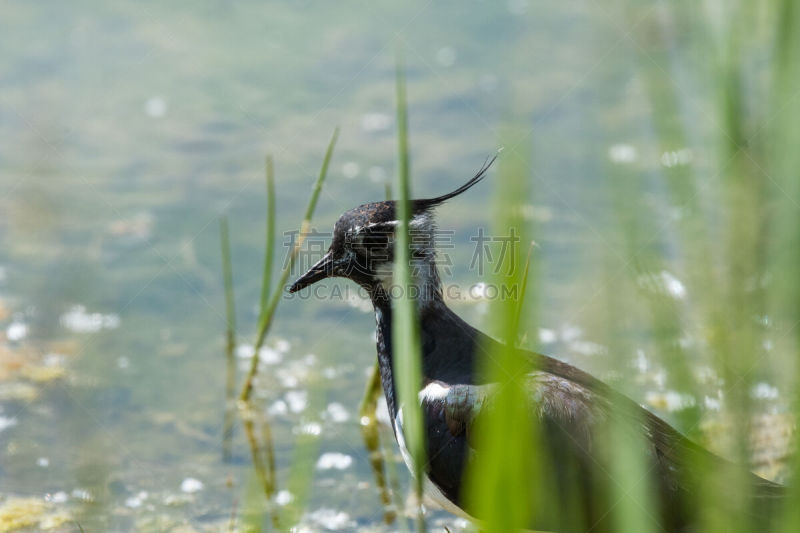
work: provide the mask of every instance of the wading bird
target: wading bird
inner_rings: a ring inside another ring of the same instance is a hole
[[[701,491],[712,490],[724,513],[741,513],[742,519],[764,526],[784,497],[784,487],[768,481],[707,451],[687,438],[651,412],[599,380],[573,366],[541,354],[518,350],[519,355],[528,359],[533,370],[525,379],[531,411],[538,422],[538,449],[532,450],[546,467],[536,473],[547,478],[535,481],[548,492],[551,510],[537,509],[532,528],[562,531],[615,531],[612,512],[615,502],[609,450],[601,436],[612,424],[620,435],[641,447],[649,482],[623,490],[652,490],[653,509],[645,510],[660,531],[699,531]],[[470,462],[482,453],[473,434],[474,423],[492,407],[492,394],[498,384],[489,383],[478,369],[481,355],[496,348],[496,341],[466,323],[445,304],[435,258],[433,209],[474,186],[484,178],[492,160],[464,185],[439,197],[411,201],[409,226],[414,235],[410,250],[420,329],[423,384],[418,396],[423,411],[427,445],[426,490],[448,510],[469,517],[462,491],[464,474]],[[396,439],[407,459],[402,424],[402,406],[398,404],[393,373],[391,288],[394,252],[394,233],[398,225],[395,201],[381,201],[362,205],[344,213],[335,224],[331,244],[326,254],[288,289],[293,293],[328,277],[346,277],[364,288],[371,297],[377,324],[377,355],[383,388]],[[744,480],[735,494],[724,481],[708,483],[700,472],[715,471],[714,479]]]

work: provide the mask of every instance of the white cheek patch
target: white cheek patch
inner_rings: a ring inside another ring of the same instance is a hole
[[[432,216],[428,212],[420,214],[414,215],[410,220],[409,224],[411,228],[419,230],[420,229],[428,229],[432,224]]]

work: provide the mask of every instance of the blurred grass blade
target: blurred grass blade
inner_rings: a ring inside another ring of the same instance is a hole
[[[392,299],[392,334],[393,368],[402,415],[403,435],[413,463],[414,488],[417,498],[417,531],[425,531],[425,524],[422,508],[425,456],[425,439],[421,407],[417,396],[422,384],[420,341],[416,303],[409,295],[413,283],[410,265],[410,233],[409,222],[411,214],[407,110],[404,71],[399,59],[396,69],[397,126],[398,130],[398,184],[397,217],[399,224],[396,231],[395,264],[394,279],[401,289],[401,297]]]
[[[235,413],[235,392],[236,370],[235,355],[236,339],[235,335],[236,329],[235,307],[231,256],[230,252],[228,220],[226,216],[222,216],[219,221],[220,227],[220,237],[226,316],[226,382],[225,405],[223,425],[223,440],[222,451],[224,460],[229,460],[231,456],[232,441]]]
[[[795,324],[791,329],[793,339],[790,345],[795,351],[800,350],[800,277],[800,218],[797,206],[800,201],[800,181],[797,177],[800,166],[800,122],[800,96],[797,91],[800,86],[800,7],[796,0],[782,0],[777,3],[776,12],[778,27],[774,48],[776,58],[771,99],[770,116],[776,117],[768,129],[769,140],[766,144],[772,149],[769,155],[770,174],[776,181],[780,191],[776,200],[776,220],[771,253],[776,272],[772,297],[773,311],[777,317],[785,316],[787,325]],[[800,530],[800,506],[796,505],[800,497],[800,455],[795,449],[792,459],[792,481],[790,485],[788,503],[784,506],[782,532],[793,533]],[[794,426],[800,428],[800,366],[796,365],[794,375],[786,382],[795,387],[793,402]]]
[[[566,501],[557,506],[548,499],[553,487],[548,487],[539,467],[547,458],[538,459],[541,448],[537,446],[537,431],[527,385],[531,367],[530,362],[515,348],[519,325],[525,310],[520,307],[523,267],[519,251],[519,242],[530,242],[522,209],[528,195],[526,188],[529,160],[514,150],[507,152],[500,163],[495,190],[493,233],[495,239],[503,239],[505,251],[501,251],[493,267],[492,283],[505,295],[491,300],[489,312],[491,330],[499,336],[502,344],[484,347],[478,361],[479,371],[486,383],[497,384],[489,408],[483,409],[475,424],[471,447],[481,452],[475,454],[467,472],[465,497],[468,512],[481,520],[481,530],[491,533],[502,533],[531,528],[531,523],[551,525],[562,515],[570,516],[572,512]],[[504,133],[503,144],[512,145],[521,136],[517,128],[509,127]],[[527,302],[536,301],[536,295],[530,295]]]
[[[328,170],[340,129],[336,128],[329,142],[319,175],[316,181],[304,215],[299,234],[293,248],[290,253],[289,260],[269,301],[266,308],[260,311],[255,344],[250,368],[240,394],[240,401],[245,402],[249,400],[252,391],[253,381],[257,373],[260,360],[259,353],[273,320],[276,308],[283,294],[283,289],[288,279],[300,250],[310,229],[311,220]]]
[[[610,481],[605,488],[615,504],[609,511],[612,525],[616,531],[635,531],[639,533],[650,533],[660,529],[652,517],[657,510],[652,473],[646,455],[648,443],[644,435],[629,431],[628,422],[620,417],[612,417],[597,436],[609,461]],[[605,310],[603,314],[605,341],[613,368],[621,372],[620,383],[634,381],[629,365],[625,364],[625,356],[633,351],[626,343],[626,335],[620,333],[624,331],[625,317],[621,311],[630,305],[621,279],[615,269],[614,258],[609,254],[605,261]],[[631,408],[615,397],[613,411],[617,413],[629,413]],[[639,419],[634,422],[645,428],[646,421],[640,417],[640,412],[631,415]],[[628,203],[635,205],[636,201]]]
[[[291,496],[291,503],[285,507],[285,517],[282,522],[291,532],[302,518],[310,497],[315,469],[315,463],[319,452],[321,425],[316,421],[307,421],[299,426],[298,433],[292,452],[287,482],[287,488]],[[326,396],[322,381],[314,374],[309,380],[308,386],[309,398],[309,413],[319,413],[324,409]]]
[[[266,311],[269,294],[271,290],[271,282],[274,259],[275,241],[275,201],[274,178],[274,168],[272,156],[268,155],[266,159],[266,199],[267,203],[266,210],[266,243],[260,303],[260,312]]]

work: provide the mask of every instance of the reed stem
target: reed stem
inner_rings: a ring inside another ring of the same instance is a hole
[[[273,321],[276,309],[283,294],[283,289],[293,268],[295,261],[309,231],[312,217],[323,185],[338,136],[339,131],[336,127],[329,142],[319,175],[316,181],[309,200],[297,239],[290,253],[289,259],[281,275],[276,289],[272,291],[272,295],[264,309],[259,314],[259,320],[250,368],[240,394],[240,402],[245,403],[249,401],[252,392],[253,382],[257,374],[260,361],[259,352]],[[268,250],[272,245],[272,236],[270,232],[267,236],[267,244]],[[269,283],[265,279],[264,284]],[[265,264],[265,274],[267,269]]]

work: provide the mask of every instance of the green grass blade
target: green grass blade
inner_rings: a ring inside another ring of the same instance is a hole
[[[275,311],[282,296],[282,291],[287,281],[298,254],[310,229],[311,220],[328,170],[340,129],[336,128],[329,142],[319,175],[316,181],[304,215],[299,235],[291,252],[288,263],[282,272],[276,290],[273,291],[266,308],[259,313],[259,321],[251,366],[240,394],[240,401],[247,402],[251,396],[253,380],[258,372],[259,359],[259,353],[274,318]]]
[[[377,402],[382,390],[379,369],[377,363],[372,368],[359,409],[359,425],[364,445],[367,452],[371,468],[381,503],[384,508],[384,521],[388,524],[394,521],[394,513],[390,508],[392,502],[389,487],[387,483],[385,463],[385,457],[381,450],[379,424],[376,416]]]
[[[478,360],[479,370],[486,382],[497,384],[492,400],[492,408],[482,412],[475,425],[471,446],[481,452],[475,454],[467,473],[465,498],[469,512],[481,520],[481,529],[490,533],[516,531],[529,528],[534,518],[536,525],[553,523],[553,515],[571,515],[567,501],[555,506],[547,501],[551,492],[538,465],[546,460],[538,461],[537,428],[530,405],[527,376],[532,370],[529,361],[516,350],[517,328],[524,310],[520,308],[522,280],[524,269],[519,247],[519,242],[529,242],[526,223],[522,217],[522,205],[528,197],[526,186],[530,163],[527,157],[513,150],[505,153],[496,178],[493,226],[493,236],[508,239],[506,251],[500,253],[493,267],[492,283],[501,291],[505,289],[505,296],[492,299],[489,312],[491,331],[500,337],[502,345],[481,350],[482,357]],[[510,146],[520,136],[517,128],[508,128],[503,139]],[[529,308],[536,297],[534,293],[527,297]],[[535,288],[534,284],[527,287],[528,292]]]
[[[769,160],[771,176],[777,180],[782,192],[775,203],[776,220],[771,253],[775,279],[772,292],[772,309],[776,317],[785,316],[788,324],[798,324],[800,317],[800,219],[796,203],[800,196],[800,182],[797,178],[797,172],[800,167],[800,126],[797,119],[800,114],[800,102],[796,92],[800,84],[800,7],[795,0],[783,0],[776,3],[775,17],[778,23],[774,49],[775,57],[770,115],[776,117],[768,129],[769,140],[767,144],[771,149]],[[788,503],[784,507],[781,531],[787,533],[800,531],[800,506],[792,504],[800,499],[800,455],[796,450],[791,461],[793,478],[789,491]],[[800,422],[800,367],[795,365],[795,371],[790,382],[796,388],[792,404],[796,428]],[[792,330],[793,343],[789,344],[796,350],[800,348],[800,327],[794,326]]]
[[[410,208],[410,185],[408,131],[405,79],[402,65],[398,62],[396,72],[397,122],[398,132],[398,187],[397,216],[399,223],[396,232],[395,264],[394,279],[402,290],[399,298],[393,299],[392,347],[393,351],[393,368],[400,404],[403,410],[403,431],[406,443],[413,460],[414,487],[418,502],[417,531],[425,531],[425,524],[421,506],[423,488],[425,457],[425,440],[422,413],[417,396],[422,384],[422,378],[419,328],[416,305],[409,295],[413,283],[410,265],[410,237],[409,232]]]
[[[286,484],[288,490],[292,496],[292,501],[284,510],[282,523],[291,530],[300,521],[307,506],[312,490],[312,484],[315,472],[314,467],[318,456],[321,437],[318,431],[307,429],[316,422],[309,422],[307,426],[302,426],[295,441]],[[319,412],[324,409],[327,393],[321,380],[316,376],[312,376],[308,383],[309,399],[309,413]]]
[[[275,228],[275,201],[274,178],[274,169],[272,156],[267,156],[266,161],[266,198],[267,202],[266,211],[266,243],[262,284],[262,289],[260,301],[260,311],[264,312],[267,308],[268,297],[271,290],[271,282],[274,258],[275,242],[274,238]]]

